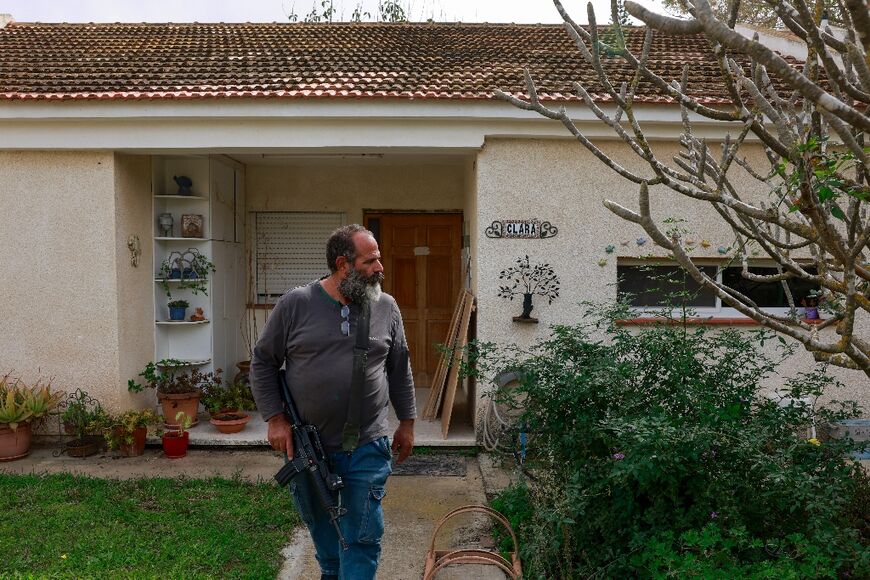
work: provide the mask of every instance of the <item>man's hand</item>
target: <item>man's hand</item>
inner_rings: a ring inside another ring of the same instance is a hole
[[[292,460],[294,455],[292,433],[292,429],[283,412],[269,419],[268,424],[268,440],[270,444],[275,450],[285,452],[288,459]]]
[[[398,452],[396,463],[401,464],[405,459],[411,455],[414,443],[414,419],[401,420],[399,425],[394,434],[392,444],[392,450],[394,453]]]

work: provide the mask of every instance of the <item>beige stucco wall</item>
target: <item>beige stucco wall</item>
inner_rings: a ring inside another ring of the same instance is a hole
[[[0,310],[3,330],[0,334],[0,370],[13,370],[28,382],[40,377],[52,377],[56,389],[69,391],[82,387],[111,405],[120,405],[126,393],[120,389],[118,318],[118,292],[114,158],[111,152],[33,152],[0,152],[0,214],[4,224],[0,231],[0,269],[3,289]]]
[[[126,407],[131,404],[139,407],[152,404],[155,397],[154,392],[147,392],[140,395],[129,395],[125,385],[127,378],[136,378],[146,364],[154,358],[154,301],[153,244],[151,180],[151,157],[142,155],[138,156],[114,154],[115,177],[115,248],[117,271],[118,368],[122,386],[105,395],[113,405]],[[133,235],[138,236],[141,252],[137,267],[131,264],[131,253],[127,245],[128,238]]]
[[[248,165],[246,174],[247,210],[251,212],[260,211],[345,211],[348,223],[362,223],[364,210],[455,210],[463,208],[464,174],[460,164],[432,164],[409,162],[405,164],[385,164],[377,162],[340,161],[333,164],[322,164],[280,166]]]
[[[525,346],[546,335],[551,324],[569,324],[578,320],[583,310],[579,303],[583,301],[615,300],[617,258],[639,258],[650,255],[664,256],[665,252],[648,241],[641,247],[636,242],[637,237],[649,238],[639,226],[620,220],[602,205],[603,199],[608,198],[633,209],[637,208],[637,186],[617,175],[575,142],[568,140],[490,139],[477,159],[477,235],[478,251],[477,292],[479,307],[478,338]],[[654,188],[652,197],[653,217],[660,222],[668,217],[688,220],[680,226],[690,230],[686,237],[696,241],[695,257],[719,259],[718,246],[733,246],[733,235],[716,213],[703,202],[689,202],[666,188]],[[538,325],[515,323],[510,318],[521,313],[521,298],[510,302],[497,296],[500,271],[510,266],[516,258],[528,254],[534,262],[546,262],[552,265],[561,279],[561,296],[550,305],[540,297],[535,298],[533,315],[541,320]],[[548,221],[560,229],[556,238],[530,241],[486,238],[484,230],[494,220],[537,218]],[[863,373],[832,369],[848,386],[837,398],[856,398],[870,408],[870,387]],[[641,168],[643,164],[616,142],[601,142],[600,147],[626,167]],[[814,367],[811,355],[802,350],[784,365],[782,372],[787,376]],[[759,187],[744,171],[734,171],[733,182],[744,193]],[[678,151],[674,145],[658,143],[655,150],[666,160]],[[762,152],[748,148],[743,151],[751,160]],[[607,254],[605,248],[612,244],[617,248],[613,254]],[[710,248],[700,247],[701,240],[709,240]],[[863,324],[865,336],[870,333],[870,325]],[[774,378],[770,386],[777,386],[782,378]]]
[[[479,226],[478,219],[478,204],[477,200],[478,194],[477,184],[476,159],[470,159],[465,166],[465,186],[466,192],[464,210],[464,234],[468,236],[468,247],[464,256],[463,272],[470,268],[471,292],[477,293],[477,281],[478,233]]]

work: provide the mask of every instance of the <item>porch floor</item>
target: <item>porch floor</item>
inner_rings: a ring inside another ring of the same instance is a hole
[[[457,395],[447,440],[443,438],[440,418],[434,421],[418,419],[415,423],[415,445],[431,447],[459,447],[474,446],[476,442],[474,429],[469,420],[465,405],[466,396],[461,391]],[[233,434],[225,434],[218,432],[216,428],[208,422],[207,416],[200,416],[198,424],[190,429],[190,444],[198,446],[230,447],[263,446],[268,445],[267,434],[267,425],[256,411],[250,412],[251,419],[243,431]],[[429,389],[416,389],[418,415],[427,400]],[[390,432],[395,431],[398,421],[391,406],[389,420]],[[147,441],[150,444],[161,444],[158,437],[150,436]]]

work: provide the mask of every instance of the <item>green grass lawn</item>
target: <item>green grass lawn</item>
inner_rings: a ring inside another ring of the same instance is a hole
[[[299,521],[287,492],[270,483],[251,483],[238,479],[144,479],[120,481],[68,475],[25,476],[0,474],[0,577],[141,578],[274,578],[281,564],[280,552]]]

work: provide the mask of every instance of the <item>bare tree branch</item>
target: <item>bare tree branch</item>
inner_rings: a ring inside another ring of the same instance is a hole
[[[846,0],[842,13],[849,28],[844,40],[820,25],[804,0],[766,0],[784,25],[806,43],[810,57],[803,67],[773,52],[756,36],[751,40],[734,31],[741,2],[733,0],[723,21],[714,14],[708,0],[686,0],[685,9],[693,17],[683,20],[655,13],[627,0],[626,11],[647,24],[640,56],[634,55],[625,42],[603,44],[597,30],[594,9],[588,8],[589,28],[574,23],[559,0],[553,0],[566,29],[614,109],[604,108],[581,81],[572,86],[584,104],[652,174],[643,177],[632,164],[619,164],[582,133],[562,106],[557,111],[542,104],[530,75],[526,72],[527,99],[497,91],[497,96],[518,107],[561,122],[584,147],[615,172],[639,186],[637,211],[608,199],[603,204],[618,217],[638,225],[703,287],[745,316],[801,343],[818,360],[870,374],[870,340],[858,333],[857,312],[870,316],[870,223],[868,217],[870,163],[864,148],[864,133],[870,129],[867,106],[870,101],[870,21],[865,0]],[[733,232],[742,277],[754,283],[781,285],[792,314],[782,315],[709,274],[693,262],[677,228],[664,231],[652,216],[651,185],[665,186],[691,203],[707,204]],[[648,68],[653,34],[704,35],[719,65],[722,85],[732,105],[712,108],[690,93],[688,65],[677,79],[664,78]],[[658,94],[668,96],[681,108],[681,151],[667,162],[657,156],[634,109],[641,80],[647,81]],[[820,324],[794,317],[796,299],[794,280],[814,285],[830,311]],[[719,155],[712,154],[709,140],[695,137],[691,112],[711,121],[740,124],[736,134],[727,133]],[[602,46],[618,53],[634,73],[629,81],[613,82],[601,57]],[[756,169],[742,153],[751,135],[761,141],[768,169]],[[733,177],[738,167],[767,191],[767,200],[760,191],[747,192]],[[756,253],[775,264],[775,274],[762,274],[753,269]],[[615,33],[622,39],[625,33],[615,19]]]

